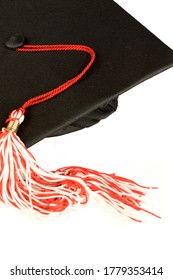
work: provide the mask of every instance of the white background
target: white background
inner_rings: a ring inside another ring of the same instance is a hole
[[[91,128],[61,137],[46,139],[30,149],[43,167],[53,170],[65,165],[78,165],[121,175],[135,180],[145,185],[158,186],[160,190],[150,192],[146,199],[147,207],[163,217],[159,220],[144,214],[142,223],[136,223],[118,216],[104,206],[93,201],[86,207],[69,213],[59,218],[40,220],[36,220],[16,209],[12,209],[2,204],[0,206],[0,278],[4,280],[17,279],[75,279],[69,276],[59,277],[25,277],[15,277],[9,276],[9,270],[16,265],[22,268],[34,266],[38,268],[61,267],[68,266],[72,268],[91,268],[103,270],[104,266],[150,266],[163,267],[164,272],[163,276],[103,276],[102,271],[93,277],[86,276],[76,277],[76,279],[160,279],[167,280],[172,279],[173,223],[173,207],[172,203],[173,191],[172,169],[173,165],[173,138],[172,134],[173,106],[172,98],[173,94],[173,68],[143,83],[124,94],[119,99],[119,108],[115,114]],[[173,48],[173,33],[172,0],[129,0],[116,1],[168,45]]]

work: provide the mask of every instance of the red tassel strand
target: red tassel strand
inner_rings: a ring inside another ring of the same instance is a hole
[[[48,171],[39,166],[36,160],[16,134],[18,128],[24,119],[24,113],[26,109],[31,106],[45,101],[53,97],[66,89],[78,81],[90,68],[95,58],[95,53],[91,48],[78,45],[59,45],[45,46],[26,46],[17,50],[26,52],[35,51],[76,50],[86,52],[90,54],[91,58],[88,64],[81,73],[57,88],[49,92],[33,98],[25,102],[21,108],[12,112],[7,121],[7,128],[3,128],[0,134],[0,200],[8,205],[17,207],[17,208],[30,211],[36,215],[48,215],[54,213],[60,213],[68,210],[75,206],[87,204],[90,197],[102,199],[106,203],[121,214],[125,214],[130,218],[139,221],[136,217],[136,212],[141,211],[149,212],[141,207],[141,197],[144,196],[147,188],[141,186],[130,180],[112,174],[100,173],[96,171],[80,167],[69,167],[61,168],[55,171]]]

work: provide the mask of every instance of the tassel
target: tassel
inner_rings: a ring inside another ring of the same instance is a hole
[[[23,210],[28,210],[37,215],[43,216],[55,213],[61,213],[70,209],[75,206],[87,204],[90,197],[101,199],[120,213],[126,215],[130,218],[136,220],[135,216],[137,211],[144,211],[153,214],[141,207],[141,197],[145,195],[146,188],[143,187],[130,180],[119,177],[113,174],[100,173],[96,171],[79,167],[69,167],[61,168],[55,171],[47,171],[41,167],[16,134],[19,126],[23,122],[25,110],[29,107],[46,101],[56,96],[70,87],[80,80],[91,67],[95,59],[95,53],[93,49],[87,46],[81,45],[26,45],[15,50],[21,52],[40,52],[63,51],[73,51],[84,52],[90,55],[90,59],[88,63],[80,73],[56,88],[52,90],[27,100],[18,110],[14,110],[10,115],[7,121],[7,127],[2,129],[0,133],[0,200],[5,203]]]
[[[93,170],[80,167],[69,167],[61,168],[55,171],[47,171],[40,167],[33,156],[28,150],[16,134],[18,128],[24,119],[23,113],[20,109],[12,112],[7,121],[8,123],[7,128],[3,128],[0,134],[0,199],[5,203],[23,210],[30,210],[36,214],[45,215],[53,213],[59,213],[68,210],[74,206],[87,204],[90,197],[101,199],[120,213],[126,215],[130,218],[139,221],[135,217],[135,212],[140,210],[153,214],[141,207],[141,197],[144,195],[147,188],[141,186],[130,180],[112,174],[100,173]]]

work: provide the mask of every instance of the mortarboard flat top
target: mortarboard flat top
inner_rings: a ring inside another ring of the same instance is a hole
[[[173,51],[162,42],[112,0],[63,0],[53,0],[49,1],[43,0],[14,1],[2,0],[0,4],[0,85],[1,90],[0,97],[0,125],[4,127],[4,122],[11,111],[19,107],[30,98],[41,94],[55,88],[81,71],[88,61],[88,55],[83,53],[69,52],[29,53],[19,53],[7,47],[14,34],[24,35],[27,44],[82,44],[93,48],[96,53],[96,60],[87,74],[76,84],[56,97],[42,104],[33,107],[27,111],[26,119],[18,133],[28,147],[47,136],[59,135],[92,125],[116,110],[118,96],[132,87],[173,65]]]

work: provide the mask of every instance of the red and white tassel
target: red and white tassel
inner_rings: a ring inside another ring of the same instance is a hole
[[[24,118],[22,110],[19,109],[12,112],[8,120],[8,124],[7,128],[3,128],[0,134],[0,199],[6,204],[17,207],[23,210],[30,210],[34,213],[42,215],[47,215],[53,213],[59,213],[69,209],[77,205],[85,205],[90,197],[99,197],[118,212],[136,220],[135,216],[135,212],[140,210],[151,213],[141,207],[141,197],[144,195],[147,188],[141,186],[130,180],[112,174],[100,173],[96,171],[80,167],[69,167],[61,168],[55,171],[47,171],[40,167],[33,156],[28,150],[16,134],[18,127]]]

